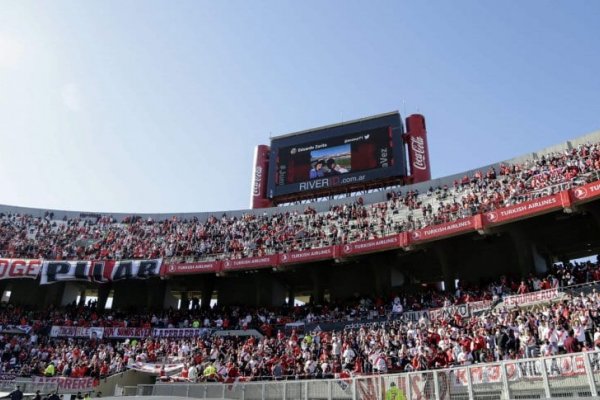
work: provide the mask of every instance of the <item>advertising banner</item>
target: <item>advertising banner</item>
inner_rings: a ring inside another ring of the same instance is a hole
[[[417,183],[427,181],[431,179],[431,172],[427,139],[427,135],[425,127],[425,120],[423,116],[418,114],[414,114],[406,118],[406,125],[407,131],[405,139],[408,149],[411,176],[413,179],[413,183]]]
[[[222,267],[223,271],[239,270],[260,268],[264,268],[273,266],[277,266],[278,254],[259,257],[255,257],[236,259],[230,259],[222,261]]]
[[[133,260],[111,261],[44,261],[40,276],[40,284],[44,285],[64,281],[77,281],[96,282],[100,283],[128,279],[146,279],[160,276],[162,259],[156,259],[154,260]]]
[[[484,214],[484,220],[487,225],[495,225],[528,217],[542,213],[548,212],[559,209],[563,207],[561,200],[561,194],[559,193],[554,195],[545,197],[498,209]]]
[[[349,256],[374,252],[402,247],[401,246],[401,235],[396,234],[390,236],[346,244],[340,246],[340,257]]]
[[[329,246],[327,247],[310,249],[281,254],[279,256],[279,265],[285,265],[299,263],[309,262],[328,259],[334,259],[336,246]]]
[[[508,296],[504,298],[503,302],[505,306],[524,306],[541,302],[550,301],[555,299],[559,297],[559,292],[557,288],[545,290],[522,294],[518,295]]]
[[[251,197],[251,202],[250,207],[254,209],[272,207],[272,202],[267,197],[267,178],[270,147],[265,145],[259,145],[255,148],[254,159],[254,168],[252,176]]]
[[[0,258],[0,280],[5,279],[17,279],[21,278],[34,279],[38,276],[42,265],[42,261],[37,259],[20,259]]]
[[[220,271],[221,263],[220,261],[208,261],[204,262],[178,263],[165,264],[162,271],[162,276],[187,275],[207,273],[215,273]]]
[[[409,243],[416,243],[439,239],[443,237],[447,237],[481,229],[482,226],[481,221],[481,215],[476,215],[476,216],[460,219],[455,221],[437,225],[432,225],[409,233]]]
[[[571,189],[572,196],[574,203],[583,203],[594,199],[600,196],[600,181],[596,181],[589,184],[575,188]]]

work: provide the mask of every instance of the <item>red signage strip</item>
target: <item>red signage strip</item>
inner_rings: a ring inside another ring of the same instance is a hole
[[[39,274],[42,264],[42,260],[32,259],[12,259],[0,258],[0,280],[5,279],[25,278],[36,279]]]
[[[376,252],[389,249],[400,248],[402,244],[400,234],[390,236],[352,243],[345,244],[340,246],[340,256],[346,256]]]
[[[207,262],[177,263],[165,264],[163,267],[162,276],[186,275],[208,273],[216,273],[220,271],[221,263],[220,261],[209,261]]]
[[[474,215],[476,216],[460,219],[459,220],[438,225],[432,225],[409,233],[409,243],[419,243],[427,241],[439,239],[444,237],[448,237],[477,230],[482,228],[482,222],[481,215]]]
[[[568,192],[562,192],[557,194],[529,201],[515,205],[498,209],[484,214],[484,221],[486,225],[494,225],[529,217],[542,213],[553,211],[563,207],[565,201],[563,193],[568,194]]]
[[[600,181],[596,181],[589,184],[575,188],[571,189],[572,197],[574,203],[582,203],[590,201],[600,196]]]
[[[306,250],[287,253],[281,254],[279,256],[279,265],[287,265],[291,264],[309,262],[328,259],[333,259],[336,255],[336,246],[329,246],[327,247],[310,249]]]
[[[224,260],[222,263],[222,271],[240,270],[247,269],[264,268],[273,266],[277,265],[278,259],[278,254],[258,257]]]

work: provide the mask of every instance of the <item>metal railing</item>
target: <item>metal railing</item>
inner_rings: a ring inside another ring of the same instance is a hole
[[[597,396],[600,383],[600,351],[559,355],[550,357],[513,360],[500,362],[470,365],[446,369],[394,374],[376,375],[324,380],[269,381],[261,382],[209,383],[174,383],[137,386],[137,390],[124,390],[123,395],[178,396],[205,399],[267,400],[307,400],[311,399],[334,400],[378,400],[384,398],[392,383],[403,391],[407,400],[473,400],[553,398],[572,398]]]

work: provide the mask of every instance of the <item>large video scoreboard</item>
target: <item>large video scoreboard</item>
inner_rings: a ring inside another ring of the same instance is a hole
[[[270,149],[267,195],[271,199],[314,191],[331,193],[389,178],[406,176],[405,154],[402,140],[403,128],[399,113],[395,112],[272,138]]]

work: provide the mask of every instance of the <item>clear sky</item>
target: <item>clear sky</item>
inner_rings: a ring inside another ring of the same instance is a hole
[[[265,1],[34,1],[0,1],[0,204],[94,211],[153,212],[209,211],[248,208],[254,145],[268,143],[270,134],[277,135],[394,110],[406,115],[418,111],[427,117],[433,176],[439,177],[522,154],[600,129],[600,1]]]

